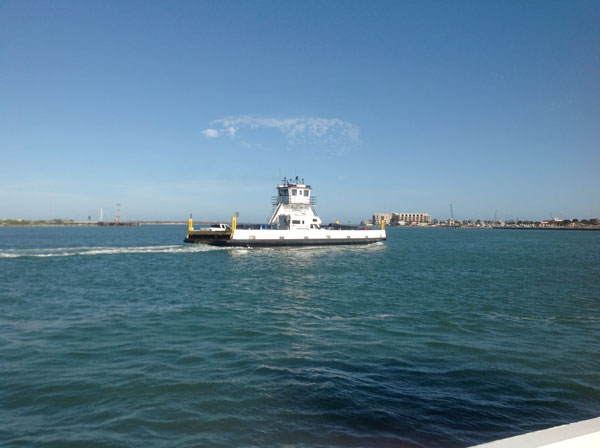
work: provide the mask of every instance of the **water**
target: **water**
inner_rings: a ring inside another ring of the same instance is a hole
[[[388,242],[363,247],[251,249],[223,249],[181,244],[186,228],[145,226],[134,228],[0,228],[0,445],[50,447],[124,446],[131,447],[195,446],[354,447],[460,447],[600,415],[600,232],[572,232],[432,229],[388,229]]]

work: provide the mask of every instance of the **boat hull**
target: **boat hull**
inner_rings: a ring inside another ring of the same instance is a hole
[[[315,246],[348,245],[360,245],[371,244],[385,240],[350,240],[330,240],[287,240],[283,242],[279,240],[264,240],[260,241],[242,240],[222,240],[200,241],[185,241],[195,243],[213,245],[211,246],[232,247],[282,247]]]
[[[184,240],[184,242],[189,243],[194,243],[216,245],[224,245],[223,243],[231,239],[232,232],[221,232],[199,231],[189,231],[188,234]]]
[[[205,244],[216,246],[245,247],[269,247],[292,246],[318,246],[341,245],[364,245],[386,240],[385,230],[336,230],[296,231],[255,230],[237,230],[233,232],[190,232],[183,242]]]

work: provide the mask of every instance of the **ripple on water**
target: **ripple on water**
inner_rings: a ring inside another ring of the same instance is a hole
[[[427,447],[466,446],[556,424],[598,416],[600,412],[599,341],[600,240],[592,233],[580,234],[557,232],[486,232],[433,229],[390,229],[388,242],[360,248],[222,249],[179,244],[186,229],[169,227],[133,229],[42,229],[32,239],[12,229],[0,242],[0,352],[3,362],[0,408],[4,439],[9,446],[256,446],[381,446]]]

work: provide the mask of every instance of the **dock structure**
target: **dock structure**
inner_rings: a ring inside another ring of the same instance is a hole
[[[110,226],[111,227],[117,226],[120,227],[127,226],[125,227],[139,226],[140,224],[139,222],[133,221],[120,221],[108,222],[98,221],[97,226],[106,227]]]
[[[579,422],[550,428],[479,445],[471,448],[591,448],[600,447],[600,418],[596,418]]]

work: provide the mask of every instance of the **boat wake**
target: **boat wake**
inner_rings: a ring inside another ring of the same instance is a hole
[[[164,245],[142,246],[121,246],[107,247],[97,246],[17,249],[4,249],[0,251],[0,259],[19,258],[29,257],[38,258],[107,255],[142,254],[154,254],[158,253],[173,254],[220,251],[228,251],[235,255],[242,254],[247,254],[250,250],[257,251],[257,248],[229,247],[223,247],[200,244],[187,244],[185,245]],[[360,246],[320,246],[269,248],[260,248],[257,252],[291,252],[303,254],[314,253],[328,253],[334,251],[366,250],[385,247],[384,243],[378,242],[370,245]]]
[[[173,245],[151,246],[101,247],[73,247],[51,248],[10,249],[5,249],[0,252],[0,258],[40,257],[38,258],[53,257],[86,256],[101,255],[143,254],[167,253],[174,254],[185,253],[206,252],[218,250],[224,250],[221,248],[195,244],[193,245]]]

